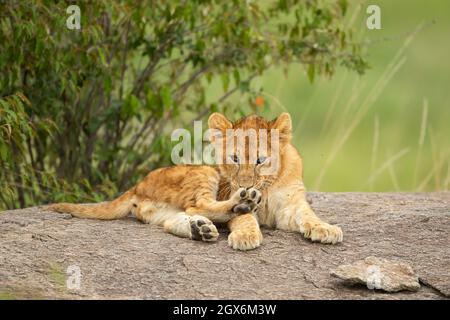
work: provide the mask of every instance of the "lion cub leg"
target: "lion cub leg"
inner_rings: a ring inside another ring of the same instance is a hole
[[[261,193],[257,190],[253,188],[240,188],[234,193],[233,193],[229,199],[224,201],[218,201],[212,197],[212,192],[206,193],[196,201],[195,206],[190,207],[185,211],[189,215],[199,214],[210,219],[214,222],[220,222],[224,223],[239,215],[251,212],[261,201]]]
[[[343,241],[343,234],[341,228],[337,226],[328,224],[316,216],[306,199],[304,189],[297,187],[289,187],[275,193],[269,200],[269,206],[272,206],[271,211],[275,212],[276,228],[283,230],[300,232],[304,237],[316,242],[336,244]]]
[[[136,218],[143,223],[147,224],[151,222],[152,222],[152,218],[157,209],[153,202],[149,200],[144,200],[137,203],[139,204],[134,204],[133,207],[132,211]]]
[[[311,239],[311,241],[317,242],[335,244],[343,241],[343,233],[340,227],[333,225],[331,225],[318,218],[305,199],[302,202],[298,203],[296,207],[298,212],[294,214],[295,218],[299,217],[299,230],[305,238]]]
[[[217,241],[219,234],[215,225],[208,219],[202,216],[198,215],[190,216],[183,212],[175,214],[163,223],[164,230],[169,233],[185,238],[189,238],[193,240],[199,240],[207,242]]]
[[[132,211],[138,220],[144,223],[150,223],[163,226],[165,231],[178,236],[195,240],[210,241],[216,241],[219,234],[215,225],[208,219],[199,215],[190,216],[183,212],[176,212],[174,208],[157,205],[152,201],[148,200],[143,200],[134,206]]]
[[[241,250],[249,250],[254,249],[260,246],[262,242],[263,238],[262,234],[260,230],[259,224],[256,218],[253,214],[249,213],[234,218],[228,222],[228,226],[231,232],[228,237],[228,245],[234,249]]]

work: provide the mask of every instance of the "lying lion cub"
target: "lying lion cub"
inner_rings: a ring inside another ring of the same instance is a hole
[[[265,225],[283,230],[299,232],[313,241],[335,244],[342,241],[343,234],[340,228],[326,223],[317,217],[305,199],[305,190],[302,179],[302,160],[294,146],[290,143],[292,123],[289,113],[284,113],[274,120],[267,121],[258,116],[248,116],[232,124],[223,114],[215,113],[209,117],[209,128],[224,133],[228,130],[248,130],[277,132],[279,145],[276,152],[267,151],[263,154],[258,154],[254,163],[249,162],[249,152],[239,153],[236,148],[223,153],[224,160],[229,160],[215,166],[199,165],[177,165],[152,171],[138,184],[113,201],[105,203],[83,205],[64,203],[50,205],[49,208],[58,212],[70,213],[74,216],[82,218],[107,219],[117,219],[132,213],[142,222],[155,224],[163,226],[165,231],[181,237],[205,241],[216,241],[219,234],[213,222],[227,222],[230,231],[228,242],[232,248],[242,250],[254,249],[262,244],[262,236],[259,225]],[[260,174],[276,158],[279,164],[274,174]],[[226,145],[228,137],[224,134],[218,138]]]

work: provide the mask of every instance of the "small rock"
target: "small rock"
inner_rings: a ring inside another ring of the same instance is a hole
[[[422,219],[421,218],[420,222],[425,223],[430,221],[430,217],[426,217]]]
[[[417,291],[420,287],[419,281],[411,266],[403,262],[392,261],[371,256],[348,265],[341,265],[331,271],[331,275],[352,284],[356,283],[365,284],[370,289],[378,289],[390,292],[395,292],[404,290]]]

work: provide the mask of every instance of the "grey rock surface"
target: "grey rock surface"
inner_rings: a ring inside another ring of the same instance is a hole
[[[415,291],[420,290],[420,285],[419,280],[412,267],[404,262],[383,259],[371,256],[353,263],[338,266],[337,268],[331,271],[331,275],[343,280],[351,284],[364,284],[369,289],[376,289],[383,290],[387,292],[396,292],[404,290]]]
[[[305,240],[300,234],[267,229],[263,229],[264,241],[260,248],[246,252],[235,251],[227,246],[227,231],[222,228],[218,243],[205,243],[178,238],[165,233],[158,227],[141,224],[133,218],[111,221],[76,219],[69,215],[47,212],[34,208],[0,212],[0,298],[54,298],[77,299],[83,298],[140,299],[182,298],[187,299],[443,299],[450,296],[450,193],[409,194],[403,193],[310,193],[309,197],[318,215],[329,222],[340,225],[344,232],[344,242],[338,245],[322,245]],[[330,270],[370,256],[403,261],[413,267],[421,282],[421,288],[415,292],[386,293],[359,285],[348,285],[330,275]],[[67,269],[73,265],[81,271],[80,290],[67,288]]]

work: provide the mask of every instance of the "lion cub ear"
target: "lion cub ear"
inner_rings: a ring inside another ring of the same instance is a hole
[[[224,132],[228,129],[232,129],[233,127],[232,123],[223,115],[217,112],[214,112],[216,113],[211,114],[208,120],[208,123],[209,129],[215,129]]]
[[[292,126],[292,122],[290,114],[286,112],[284,112],[279,116],[275,119],[270,122],[270,128],[273,129],[277,129],[279,132],[279,136],[281,143],[286,143],[290,142],[291,138]]]

